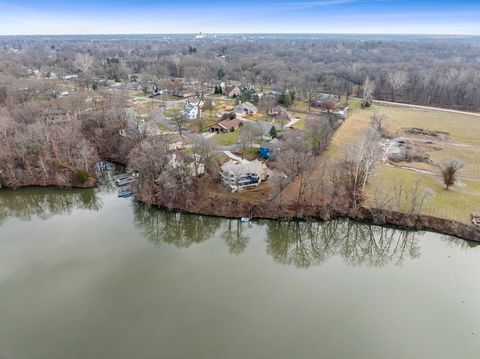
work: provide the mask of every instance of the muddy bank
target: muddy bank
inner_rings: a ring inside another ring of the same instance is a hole
[[[137,193],[136,197],[139,201],[149,204],[158,206],[172,210],[196,214],[232,218],[250,217],[254,219],[285,220],[304,220],[315,219],[324,221],[345,218],[367,222],[377,225],[389,225],[405,229],[430,231],[473,241],[480,242],[480,227],[440,218],[425,215],[407,214],[394,211],[361,207],[356,209],[352,208],[339,208],[337,203],[321,206],[305,206],[287,205],[266,200],[262,201],[257,201],[240,198],[236,198],[216,193],[210,193],[206,195],[199,195],[193,200],[187,201],[183,199],[175,201],[167,200],[163,197],[156,197],[152,200],[149,196]]]
[[[92,188],[96,187],[97,183],[97,178],[91,173],[88,178],[85,182],[81,183],[76,180],[72,174],[72,178],[51,178],[39,181],[38,179],[34,180],[24,180],[18,183],[14,186],[3,185],[3,188],[7,188],[16,189],[28,187],[47,187],[70,188]]]

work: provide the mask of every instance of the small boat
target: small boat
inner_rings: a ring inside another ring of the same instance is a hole
[[[128,186],[124,187],[120,187],[118,190],[117,194],[119,198],[130,198],[132,195],[133,197],[133,192],[131,188]]]
[[[114,177],[114,180],[115,184],[119,187],[125,186],[135,181],[139,176],[139,174],[135,172],[131,173],[127,173],[119,175]]]
[[[251,218],[247,217],[241,217],[240,221],[243,222],[250,222],[251,220]]]
[[[119,193],[119,198],[130,198],[133,194],[133,192],[128,192],[130,193],[120,194]]]

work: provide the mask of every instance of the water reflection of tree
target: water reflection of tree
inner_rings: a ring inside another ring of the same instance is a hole
[[[193,244],[200,243],[214,236],[215,233],[221,224],[222,220],[218,218],[179,213],[176,213],[141,204],[142,203],[135,203],[134,208],[134,223],[141,231],[147,240],[158,245],[165,243],[171,244],[179,248],[188,248]]]
[[[2,190],[0,196],[0,223],[11,217],[18,218],[24,220],[31,220],[32,217],[37,217],[43,219],[48,219],[55,215],[65,215],[69,214],[76,209],[98,210],[102,207],[102,202],[96,195],[95,191],[91,189],[68,189],[64,190],[52,188],[28,188],[14,191],[12,190]]]
[[[272,221],[267,224],[267,251],[277,262],[304,268],[323,263],[332,256],[339,255],[350,265],[384,266],[390,262],[400,266],[405,258],[417,258],[420,254],[418,242],[413,232],[397,230],[390,228],[371,226],[350,221],[314,222],[292,222]]]
[[[122,174],[126,172],[125,166],[120,165],[105,161],[100,161],[95,164],[95,171],[97,179],[97,185],[96,189],[98,192],[109,193],[113,193],[117,191],[117,187],[115,186],[113,178],[117,175]]]
[[[247,246],[249,241],[249,237],[244,234],[244,225],[241,221],[237,219],[233,220],[229,219],[225,221],[224,228],[223,237],[229,249],[230,254],[238,255],[244,252]]]

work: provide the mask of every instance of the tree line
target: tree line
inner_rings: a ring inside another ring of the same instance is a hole
[[[54,38],[4,38],[0,40],[0,74],[7,74],[18,78],[26,75],[29,70],[36,69],[47,75],[53,73],[60,77],[70,74],[80,74],[82,81],[92,84],[93,79],[105,78],[128,82],[133,74],[140,74],[145,81],[168,82],[169,78],[195,79],[201,82],[214,79],[254,84],[264,87],[289,88],[305,100],[313,92],[325,92],[348,97],[352,95],[362,97],[367,79],[373,87],[370,91],[376,99],[471,110],[480,110],[480,45],[478,40],[462,41],[458,39],[367,40],[361,39],[324,39],[280,38],[268,39],[233,37],[197,42],[183,38],[174,39],[126,38],[114,40],[102,37],[92,39],[79,37],[72,39]]]

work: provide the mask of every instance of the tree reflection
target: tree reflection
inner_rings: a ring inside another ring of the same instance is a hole
[[[12,190],[0,190],[0,223],[11,217],[18,218],[22,220],[31,220],[34,216],[45,220],[55,215],[66,215],[71,214],[74,209],[100,210],[102,203],[93,189],[68,189],[64,190],[52,188],[27,188],[14,191]]]
[[[414,232],[382,227],[372,226],[351,221],[311,222],[291,222],[273,221],[267,223],[267,252],[277,262],[302,268],[307,268],[313,265],[318,265],[326,261],[330,257],[338,255],[342,257],[347,264],[354,265],[364,265],[380,267],[390,263],[401,265],[405,258],[416,258],[420,256],[420,249]]]
[[[115,185],[114,180],[114,176],[122,174],[126,172],[125,166],[120,165],[116,164],[106,161],[100,161],[95,164],[95,172],[97,179],[97,184],[96,191],[100,193],[107,193],[111,194],[117,191],[117,187]]]
[[[236,219],[229,219],[225,220],[224,231],[222,235],[229,249],[230,254],[238,255],[243,253],[245,251],[249,241],[249,237],[243,233],[245,227],[240,220]]]
[[[212,237],[220,226],[222,220],[218,218],[180,213],[177,213],[159,209],[155,207],[149,206],[139,203],[134,203],[134,223],[141,231],[147,240],[157,245],[164,243],[171,244],[179,248],[187,248],[194,244],[200,243]]]

